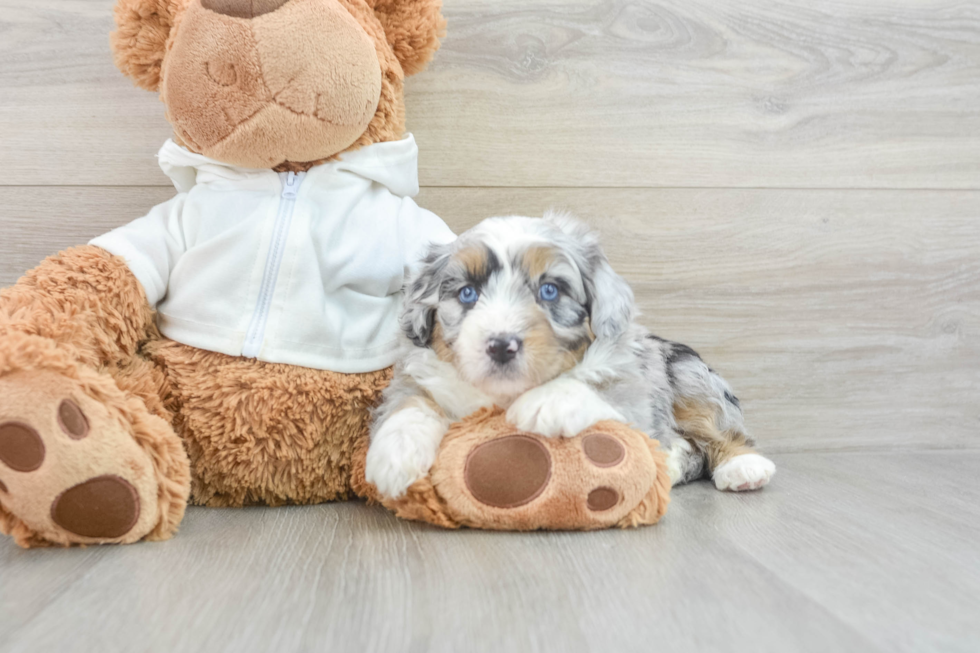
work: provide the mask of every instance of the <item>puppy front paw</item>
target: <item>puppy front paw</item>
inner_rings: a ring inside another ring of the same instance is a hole
[[[750,453],[736,456],[717,467],[711,476],[718,490],[739,491],[746,491],[759,489],[766,485],[775,473],[775,466],[773,462],[758,454]]]
[[[372,437],[366,459],[365,476],[367,481],[373,484],[383,496],[390,498],[400,498],[413,483],[426,475],[434,462],[437,454],[439,445],[448,428],[448,421],[432,412],[421,408],[409,407],[392,414]]]
[[[597,393],[584,383],[573,379],[556,379],[522,394],[507,410],[507,421],[520,430],[548,437],[573,437],[593,424],[606,419],[624,421],[622,415],[602,399]]]

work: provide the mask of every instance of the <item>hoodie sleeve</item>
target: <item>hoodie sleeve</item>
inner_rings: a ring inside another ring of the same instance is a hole
[[[149,303],[153,308],[165,297],[171,271],[186,248],[181,228],[181,215],[186,195],[181,194],[166,202],[156,206],[145,216],[93,239],[89,243],[123,258],[142,286]]]
[[[403,222],[400,231],[403,236],[402,250],[404,255],[404,263],[406,267],[413,268],[425,255],[430,244],[447,244],[453,242],[457,237],[443,220],[430,211],[419,207],[410,199],[405,200],[410,203],[414,211],[403,211],[403,218],[407,223]]]

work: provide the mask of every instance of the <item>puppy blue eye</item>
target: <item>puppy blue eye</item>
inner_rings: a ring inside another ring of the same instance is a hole
[[[473,286],[466,286],[459,291],[458,297],[460,302],[464,304],[472,304],[476,302],[479,296],[479,294]]]
[[[539,289],[539,296],[542,301],[553,301],[557,299],[559,294],[558,287],[552,283],[544,283]]]

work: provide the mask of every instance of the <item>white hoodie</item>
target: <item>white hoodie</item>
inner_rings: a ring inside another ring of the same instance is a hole
[[[418,192],[417,147],[411,134],[399,141],[373,144],[300,174],[240,168],[197,155],[169,140],[158,153],[159,165],[173,181],[179,194],[136,221],[92,240],[92,244],[124,258],[143,287],[150,304],[157,309],[159,329],[167,337],[187,345],[231,355],[347,373],[380,370],[394,363],[398,341],[397,317],[406,267],[418,262],[429,242],[446,243],[456,238],[443,221],[411,200]]]

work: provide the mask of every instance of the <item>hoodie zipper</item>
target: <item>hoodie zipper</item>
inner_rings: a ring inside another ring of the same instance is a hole
[[[242,349],[242,357],[257,358],[262,346],[276,284],[285,250],[299,187],[306,173],[279,173],[282,184],[282,191],[271,243],[267,258],[257,303],[250,322]]]

